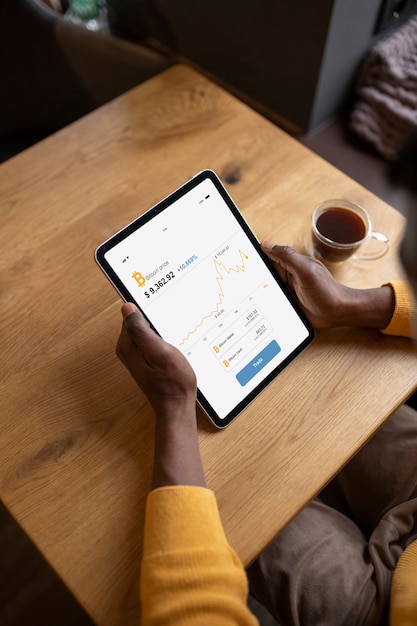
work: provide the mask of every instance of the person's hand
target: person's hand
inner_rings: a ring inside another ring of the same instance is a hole
[[[280,246],[264,241],[261,245],[262,249],[274,263],[275,269],[296,295],[299,302],[306,315],[315,328],[329,328],[335,326],[343,311],[344,304],[349,296],[349,289],[336,281],[326,267],[319,261],[296,252],[293,248],[286,246]]]
[[[295,294],[301,306],[307,317],[316,329],[323,329],[341,326],[358,326],[380,328],[385,328],[391,319],[394,308],[394,297],[393,290],[388,286],[381,287],[374,289],[352,289],[336,281],[326,267],[319,260],[300,254],[290,247],[276,245],[264,240],[261,245],[262,249],[273,262],[276,269],[280,276],[288,285]]]
[[[117,355],[130,372],[132,376],[149,400],[155,412],[157,418],[168,419],[178,418],[183,419],[195,419],[196,387],[196,379],[193,369],[182,353],[173,346],[169,344],[153,331],[146,319],[134,304],[128,303],[122,306],[123,324],[116,350]]]
[[[180,351],[166,342],[153,331],[145,318],[135,305],[129,303],[122,306],[123,325],[117,345],[116,352],[150,402],[156,414],[154,462],[152,488],[174,485],[192,485],[205,486],[205,480],[199,447],[196,413],[196,377],[190,364]]]

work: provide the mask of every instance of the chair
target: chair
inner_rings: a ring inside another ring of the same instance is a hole
[[[39,0],[0,0],[0,76],[2,80],[3,92],[0,102],[0,139],[2,143],[16,144],[14,152],[54,132],[170,66],[171,62],[161,55],[142,46],[102,32],[93,32],[71,22]]]

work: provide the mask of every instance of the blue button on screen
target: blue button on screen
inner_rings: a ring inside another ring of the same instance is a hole
[[[236,375],[236,378],[241,385],[244,386],[260,371],[282,350],[276,340],[273,340]]]

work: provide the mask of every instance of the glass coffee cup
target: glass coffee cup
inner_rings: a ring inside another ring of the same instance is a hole
[[[359,260],[370,260],[382,257],[388,251],[389,239],[384,234],[373,231],[371,219],[367,211],[357,203],[342,199],[329,199],[318,204],[312,213],[312,234],[313,256],[326,263],[339,263],[353,257]],[[369,239],[377,242],[376,249],[372,252],[362,252],[360,256],[358,251]]]

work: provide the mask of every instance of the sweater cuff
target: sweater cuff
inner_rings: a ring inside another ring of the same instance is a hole
[[[411,287],[407,281],[395,281],[384,284],[389,286],[393,289],[395,296],[395,308],[390,322],[386,328],[380,332],[389,335],[394,335],[408,337],[413,337],[413,320],[415,320],[417,315],[417,309],[416,304]]]
[[[179,551],[189,549],[195,546],[199,548],[212,548],[214,544],[227,544],[214,493],[207,488],[191,486],[170,486],[156,489],[150,492],[147,498],[146,509],[145,528],[144,557],[165,552]],[[205,535],[203,528],[209,529],[209,534]]]
[[[394,572],[391,588],[391,604],[390,613],[391,619],[390,623],[407,625],[416,624],[417,616],[417,596],[416,592],[417,582],[417,573],[416,569],[417,555],[417,539],[405,550],[399,560]]]

